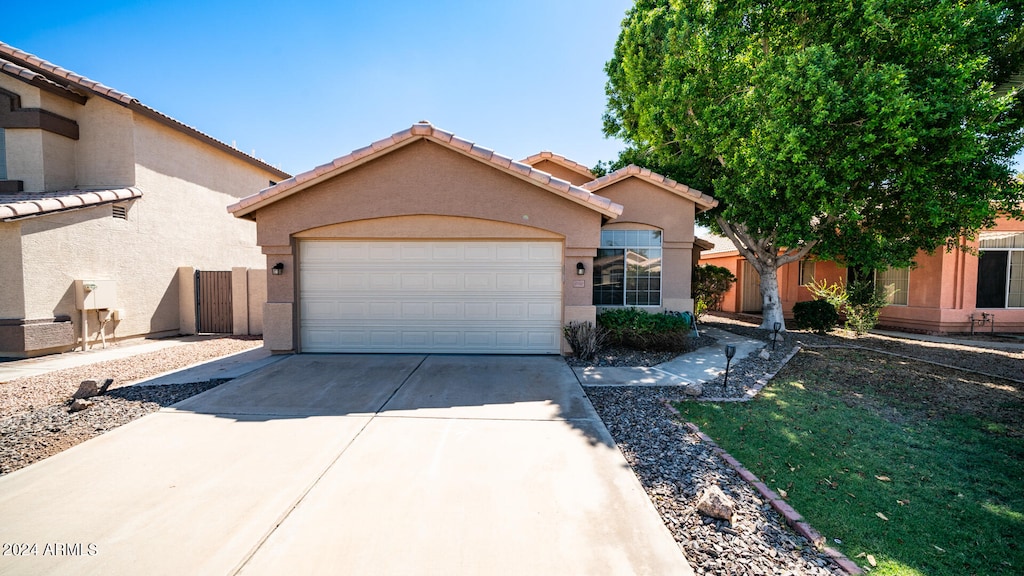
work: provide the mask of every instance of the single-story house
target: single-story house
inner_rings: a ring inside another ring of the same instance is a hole
[[[289,174],[149,107],[130,96],[0,42],[0,294],[0,357],[23,357],[67,350],[106,338],[177,334],[197,330],[192,268],[229,274],[235,281],[230,289],[240,291],[233,305],[247,307],[249,268],[261,267],[264,259],[255,243],[255,224],[226,216],[222,207],[271,183],[288,178]],[[252,320],[245,314],[226,331],[259,334],[263,300],[257,289]],[[255,286],[264,283],[265,273],[251,274]]]
[[[1000,218],[994,227],[980,232],[977,240],[969,244],[970,250],[956,249],[950,252],[939,249],[934,254],[918,253],[916,267],[878,271],[875,277],[875,284],[891,289],[890,303],[880,312],[879,327],[926,333],[965,333],[974,330],[1013,333],[1024,333],[1024,221]],[[726,238],[708,235],[713,247],[701,253],[700,263],[726,267],[737,276],[737,282],[723,299],[722,311],[760,314],[761,302],[757,273]],[[834,262],[807,259],[781,267],[779,271],[780,296],[786,317],[791,319],[793,304],[814,299],[805,285],[813,281],[833,283],[847,280],[847,270]]]
[[[265,345],[275,352],[401,352],[555,354],[567,352],[561,327],[571,321],[595,321],[598,307],[635,306],[651,310],[691,311],[690,280],[694,250],[694,214],[717,205],[708,195],[633,165],[597,179],[585,166],[546,151],[518,162],[421,121],[408,129],[267,188],[228,207],[233,216],[256,221],[257,237],[269,270],[264,325]]]

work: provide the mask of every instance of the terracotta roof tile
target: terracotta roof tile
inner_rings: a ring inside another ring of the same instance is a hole
[[[532,166],[542,161],[547,160],[579,173],[590,178],[596,178],[589,168],[564,156],[556,154],[550,151],[542,151],[519,161]]]
[[[266,205],[295,193],[313,183],[340,173],[360,164],[365,160],[375,158],[414,141],[423,139],[435,142],[504,171],[528,180],[552,192],[592,208],[611,218],[621,215],[624,207],[588,190],[552,176],[525,163],[514,161],[491,150],[437,128],[426,122],[419,122],[411,127],[310,170],[287,179],[248,197],[242,199],[228,207],[228,211],[240,218]]]
[[[49,62],[0,41],[0,59],[15,66],[24,68],[19,62],[47,73],[49,77],[39,72],[27,69],[32,74],[66,90],[77,93],[73,88],[78,87],[103,96],[142,113],[200,140],[207,142],[224,151],[241,158],[281,177],[286,177],[288,174],[258,158],[225,143],[193,127],[177,120],[142,103],[136,98]],[[60,83],[61,80],[74,85],[67,86]],[[18,62],[8,62],[8,58],[16,59]],[[29,81],[36,79],[25,77]]]
[[[101,205],[128,199],[141,197],[142,193],[138,188],[130,188],[103,190],[73,190],[53,192],[35,193],[0,194],[0,221],[7,221],[39,216],[62,211]]]
[[[647,181],[682,197],[687,198],[695,202],[697,206],[705,210],[711,209],[718,205],[718,201],[710,196],[688,186],[679,183],[669,178],[645,168],[641,168],[635,165],[629,165],[625,167],[582,185],[581,188],[594,192],[630,177],[636,177]]]

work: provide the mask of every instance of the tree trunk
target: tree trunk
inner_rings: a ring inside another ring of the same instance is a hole
[[[785,325],[778,281],[777,268],[770,267],[760,272],[760,283],[759,288],[762,299],[762,315],[763,319],[760,328],[770,331],[774,331],[774,325],[777,321],[781,325],[780,333],[785,331]]]

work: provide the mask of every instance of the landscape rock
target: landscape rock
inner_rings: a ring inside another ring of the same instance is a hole
[[[761,359],[765,360],[769,360],[771,357],[771,353],[765,348],[760,351],[759,356]]]
[[[71,397],[77,400],[95,396],[99,394],[99,386],[96,380],[90,380],[92,379],[82,381],[77,391]]]
[[[699,383],[692,383],[685,386],[684,390],[685,394],[693,397],[697,397],[703,395],[703,384]]]
[[[79,399],[75,399],[69,408],[70,412],[79,412],[91,407],[94,403],[80,398]]]
[[[731,524],[736,508],[736,502],[722,491],[718,486],[711,486],[703,491],[697,503],[697,508],[701,513],[711,517],[729,521]]]

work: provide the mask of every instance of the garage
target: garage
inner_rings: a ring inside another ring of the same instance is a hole
[[[302,352],[444,353],[559,354],[561,345],[563,245],[554,241],[508,241],[452,240],[411,241],[395,240],[306,240],[299,242],[299,345]]]

